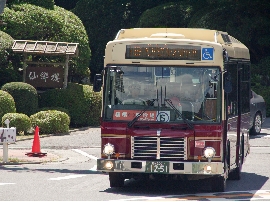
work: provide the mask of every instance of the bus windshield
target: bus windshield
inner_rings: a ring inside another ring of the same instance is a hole
[[[215,123],[220,122],[220,114],[221,102],[220,67],[192,66],[171,67],[165,66],[148,67],[138,66],[109,66],[105,68],[104,99],[104,106],[103,116],[104,120],[121,121],[131,122],[137,116],[136,121],[165,122],[180,122],[186,120],[193,122],[200,122]]]

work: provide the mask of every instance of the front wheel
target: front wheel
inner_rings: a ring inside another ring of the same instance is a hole
[[[124,185],[124,180],[125,180],[123,176],[121,175],[123,174],[117,173],[113,173],[111,172],[109,173],[110,187],[123,187]]]
[[[253,122],[252,129],[251,127],[250,134],[252,135],[256,135],[260,134],[262,126],[262,118],[260,114],[260,113],[257,112],[255,115]]]
[[[211,188],[212,192],[224,192],[226,188],[226,179],[222,176],[216,176],[218,177],[214,177],[210,180],[212,180],[211,183]]]

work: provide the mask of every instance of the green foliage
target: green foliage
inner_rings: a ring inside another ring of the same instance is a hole
[[[0,31],[0,76],[0,87],[4,84],[8,82],[14,81],[18,81],[20,77],[19,72],[17,66],[13,65],[16,60],[13,61],[12,58],[14,58],[15,60],[14,54],[11,49],[13,42],[14,41],[12,37],[4,32]],[[20,67],[19,64],[18,67]]]
[[[55,134],[60,133],[64,133],[69,131],[70,118],[69,117],[66,113],[60,111],[54,110],[49,110],[47,111],[41,111],[37,113],[30,116],[30,119],[34,128],[37,126],[38,126],[40,130],[40,134],[50,134],[54,133]]]
[[[145,11],[141,16],[137,24],[137,27],[169,27],[173,28],[182,27],[187,27],[187,25],[189,21],[191,16],[192,8],[190,5],[186,5],[183,3],[175,3],[171,2],[171,3],[164,4],[151,9]]]
[[[40,95],[40,99],[39,101],[40,107],[61,107],[69,110],[70,115],[71,119],[71,125],[75,127],[82,126],[95,126],[99,125],[100,118],[101,104],[101,93],[97,93],[93,92],[92,87],[88,85],[84,85],[72,83],[68,83],[67,89],[55,89],[49,90]]]
[[[55,6],[53,10],[44,9],[44,8],[29,4],[21,4],[17,5],[13,5],[9,8],[5,8],[3,15],[3,20],[9,25],[4,27],[0,27],[0,29],[11,35],[14,39],[19,40],[28,40],[49,41],[62,42],[79,43],[79,57],[70,58],[69,65],[69,77],[73,80],[77,79],[79,82],[82,78],[90,76],[89,63],[91,54],[90,51],[88,39],[84,26],[79,18],[71,12],[59,7]],[[53,62],[62,62],[66,59],[63,57],[56,59],[55,58]],[[50,58],[45,58],[44,61],[50,61]]]
[[[2,118],[2,123],[3,127],[5,125],[4,123],[6,119],[9,119],[10,123],[9,122],[9,127],[16,127],[16,131],[18,135],[19,134],[23,132],[25,134],[29,132],[27,131],[30,131],[32,127],[30,118],[26,115],[21,113],[6,113]]]
[[[101,72],[103,65],[103,57],[105,48],[108,41],[113,39],[116,35],[119,30],[124,27],[123,22],[123,17],[125,10],[125,8],[122,0],[114,1],[109,1],[97,0],[93,1],[85,0],[80,0],[76,5],[75,9],[72,10],[83,22],[89,37],[90,42],[90,47],[93,54],[92,57],[95,59],[91,61],[90,67],[92,75],[96,74],[97,72]]]
[[[8,0],[6,4],[7,4],[8,8],[9,7],[12,5],[17,4],[30,4],[42,7],[48,9],[53,9],[54,7],[54,0]]]
[[[10,53],[9,53],[13,44],[13,40],[14,41],[12,37],[4,32],[0,31],[0,44],[1,42],[0,51],[0,61],[1,67],[4,63],[5,65],[8,61],[8,57]]]
[[[262,95],[265,100],[266,104],[267,108],[266,106],[267,111],[266,112],[266,116],[269,117],[270,115],[270,95],[269,97],[270,89],[270,56],[268,56],[261,60],[259,64],[253,65],[252,64],[251,71],[251,87],[257,94]]]
[[[38,97],[36,89],[31,85],[26,83],[20,82],[13,82],[9,83],[4,84],[1,89],[9,93],[14,98],[16,106],[17,112],[25,114],[29,116],[35,113],[36,113],[38,106]]]
[[[42,111],[55,110],[63,112],[69,115],[70,118],[70,114],[68,110],[64,108],[60,107],[42,107],[44,108],[40,108],[36,111],[38,112]]]
[[[55,5],[57,5],[57,6],[65,8],[66,10],[70,10],[74,8],[76,5],[76,3],[80,0],[53,0],[55,1]]]
[[[0,118],[2,119],[3,116],[7,113],[15,113],[16,111],[15,102],[13,98],[9,93],[2,90],[0,90]]]

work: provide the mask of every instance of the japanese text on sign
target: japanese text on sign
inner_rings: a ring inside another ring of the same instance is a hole
[[[34,86],[35,87],[62,87],[63,85],[63,68],[61,67],[36,67],[28,66],[26,70],[26,79],[25,77],[26,82]]]
[[[170,117],[170,113],[169,111],[163,112],[166,113],[168,117],[167,116],[166,120],[159,117],[160,116],[163,114],[160,110],[158,114],[158,111],[145,111],[138,119],[138,121],[169,121]],[[129,121],[135,118],[140,112],[139,110],[114,110],[113,119],[114,120],[120,120]]]

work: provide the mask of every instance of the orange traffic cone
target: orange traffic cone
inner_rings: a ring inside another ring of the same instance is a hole
[[[32,152],[30,152],[26,153],[27,156],[36,157],[42,157],[47,155],[47,153],[42,153],[40,149],[40,145],[39,132],[39,128],[40,127],[36,126],[35,131],[33,143],[32,148]]]

